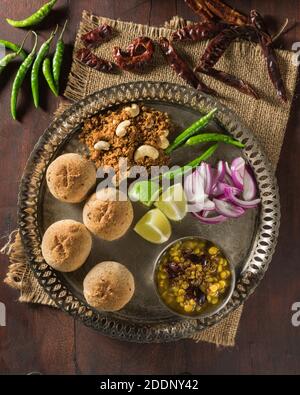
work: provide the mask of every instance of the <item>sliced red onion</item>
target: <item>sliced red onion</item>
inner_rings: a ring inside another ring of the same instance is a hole
[[[227,220],[227,217],[226,217],[222,215],[218,215],[216,212],[216,215],[209,217],[206,216],[205,212],[200,212],[202,213],[193,213],[193,215],[203,223],[208,224],[218,224],[223,222]]]
[[[243,189],[243,193],[242,195],[244,200],[247,201],[253,200],[257,194],[257,189],[256,182],[248,165],[247,167],[246,165],[245,170],[243,184],[244,188]]]
[[[216,211],[220,214],[230,218],[235,218],[239,217],[244,214],[245,210],[242,207],[236,206],[231,203],[230,202],[218,199],[214,199],[215,207],[216,207]]]
[[[226,171],[226,166],[225,161],[221,160],[218,162],[217,169],[217,182],[222,182],[224,179]]]
[[[238,198],[231,192],[233,191],[229,189],[225,189],[225,196],[227,196],[230,201],[238,207],[247,209],[256,207],[260,202],[260,199],[256,199],[249,201],[245,201]]]
[[[227,175],[229,175],[231,177],[232,174],[231,169],[227,161],[225,163],[225,167]]]
[[[188,201],[204,200],[204,193],[203,182],[202,178],[199,173],[195,171],[195,172],[192,173],[185,177],[184,184],[184,188],[186,195]]]
[[[224,183],[225,183],[231,186],[234,186],[233,180],[232,180],[231,176],[230,176],[227,174],[225,174],[224,179]]]
[[[185,177],[184,188],[187,199],[189,203],[189,212],[198,212],[202,210],[206,207],[210,208],[212,205],[207,203],[208,197],[204,192],[203,179],[198,171],[194,171],[193,173]],[[214,203],[212,208],[214,210]]]
[[[243,158],[242,157],[238,157],[233,160],[231,166],[231,176],[234,183],[236,187],[238,187],[241,191],[243,188],[243,182],[245,170],[245,162]]]
[[[213,184],[213,177],[212,170],[210,165],[204,162],[202,162],[200,166],[196,170],[200,175],[202,177],[203,181],[204,190],[205,194],[209,195],[211,192],[211,191]]]
[[[216,210],[215,209],[215,203],[209,199],[207,197],[204,201],[203,206],[203,210],[210,211]]]
[[[239,189],[235,187],[222,182],[219,182],[213,190],[212,193],[214,197],[219,197],[220,195],[224,195],[225,189],[226,188],[227,188],[231,189],[234,195],[238,195],[240,192],[240,190]]]
[[[251,168],[246,165],[245,161],[241,156],[233,160],[231,166],[225,161],[218,161],[217,168],[213,168],[208,164],[203,162],[193,173],[186,177],[184,185],[186,195],[190,205],[190,212],[203,223],[210,224],[216,224],[224,221],[228,218],[237,218],[244,214],[246,209],[255,207],[260,203],[260,199],[254,199],[256,195],[257,191],[256,181],[251,172]]]

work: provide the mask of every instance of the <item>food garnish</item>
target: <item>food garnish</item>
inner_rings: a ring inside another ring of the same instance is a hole
[[[0,39],[0,45],[6,47],[4,48],[9,49],[13,51],[13,52],[17,52],[20,50],[19,55],[24,61],[27,56],[27,55],[26,51],[18,45],[12,42],[5,40]],[[19,49],[21,48],[21,50]]]
[[[138,201],[144,204],[145,206],[150,207],[156,199],[158,196],[160,192],[160,188],[158,183],[154,181],[143,180],[141,181],[136,181],[131,184],[129,188],[128,194],[129,198],[133,201]]]
[[[197,90],[202,91],[208,94],[214,94],[215,92],[210,88],[206,84],[200,80],[188,64],[176,51],[174,47],[171,43],[167,38],[163,37],[164,38],[160,38],[159,43],[161,49],[168,63],[173,70],[183,79],[190,85]]]
[[[53,39],[54,38],[58,27],[57,27],[55,31],[53,31],[48,39],[41,46],[37,54],[31,70],[31,85],[32,93],[34,101],[34,104],[36,108],[39,106],[39,74],[41,66],[49,51],[51,43]]]
[[[230,168],[227,162],[219,161],[217,168],[212,168],[208,163],[203,163],[191,174],[186,177],[184,186],[188,202],[196,206],[193,215],[203,223],[210,224],[215,224],[223,222],[228,218],[237,218],[243,215],[246,209],[257,207],[261,200],[256,197],[257,190],[255,181],[252,175],[251,169],[246,164],[243,158],[239,157],[233,160]]]
[[[220,249],[212,243],[207,241],[196,238],[191,238],[178,241],[171,245],[165,252],[159,261],[156,273],[156,282],[158,292],[164,302],[169,308],[178,313],[191,316],[199,314],[211,305],[216,305],[222,301],[225,297],[231,282],[231,271],[227,260]]]
[[[163,173],[149,180],[136,181],[130,186],[129,193],[129,197],[134,201],[139,201],[145,205],[149,207],[152,205],[158,196],[161,190],[160,185],[160,181],[163,179],[175,180],[194,169],[203,161],[208,159],[215,152],[218,147],[218,144],[215,144],[207,149],[204,153],[199,156],[185,165],[174,170],[170,170]]]
[[[12,91],[11,96],[11,114],[14,120],[18,119],[17,118],[17,101],[19,92],[26,75],[30,68],[33,62],[35,57],[35,53],[37,45],[37,36],[35,32],[31,32],[34,34],[35,38],[35,43],[30,53],[23,62],[20,66],[17,73],[13,83]]]
[[[188,5],[200,16],[201,22],[195,25],[188,26],[173,33],[174,40],[183,40],[187,39],[195,41],[201,40],[204,38],[212,38],[200,60],[198,65],[195,70],[215,78],[236,89],[257,99],[258,96],[251,86],[245,81],[222,71],[214,69],[214,66],[224,53],[233,41],[239,38],[248,40],[254,42],[259,42],[267,62],[268,72],[271,80],[276,89],[278,95],[285,103],[287,99],[286,91],[278,63],[273,45],[274,40],[278,35],[272,38],[261,15],[256,10],[252,10],[249,17],[242,14],[218,0],[185,0]],[[281,29],[280,34],[285,30]],[[220,26],[222,22],[224,26]]]
[[[171,234],[171,226],[169,221],[163,212],[157,208],[156,208],[147,212],[137,223],[134,228],[134,231],[143,238],[148,241],[155,244],[161,244],[165,242],[170,238]]]
[[[285,102],[287,102],[287,95],[279,67],[277,57],[275,51],[273,47],[273,42],[272,38],[269,33],[264,21],[262,17],[256,10],[252,10],[250,14],[252,23],[256,30],[259,37],[259,41],[265,58],[267,63],[268,72],[271,80],[277,92],[277,96]]]
[[[165,172],[160,176],[163,178],[174,179],[179,176],[181,176],[185,174],[191,170],[197,167],[201,162],[206,160],[214,154],[218,147],[218,144],[215,144],[210,147],[202,154],[183,166],[178,169]]]
[[[42,68],[43,74],[48,85],[50,89],[56,97],[57,95],[58,97],[58,92],[57,87],[54,80],[52,72],[51,61],[49,57],[46,57],[43,62]]]
[[[57,0],[52,0],[45,4],[38,10],[33,14],[25,19],[19,21],[8,18],[5,20],[12,26],[22,28],[26,27],[30,27],[38,24],[44,20],[48,15],[51,11]]]
[[[24,61],[24,59],[23,55],[25,54],[25,59],[27,55],[24,51],[23,48],[23,46],[28,36],[29,32],[28,32],[23,41],[20,47],[13,44],[13,48],[17,48],[17,51],[12,53],[10,53],[3,57],[0,61],[0,75],[4,69],[15,59],[19,56],[23,58]]]
[[[195,69],[196,71],[207,70],[215,66],[215,65],[229,47],[233,41],[239,38],[249,39],[257,41],[257,35],[254,28],[251,26],[229,26],[222,31],[211,40],[208,44],[203,54],[200,59],[199,65]]]
[[[57,92],[59,93],[59,83],[62,66],[64,55],[65,45],[63,39],[63,37],[68,21],[67,19],[63,27],[60,35],[57,42],[52,62],[52,69],[53,77],[56,87]]]
[[[199,16],[200,20],[200,21],[205,22],[209,21],[213,19],[213,15],[209,9],[207,7],[204,1],[200,0],[185,0],[185,1],[190,8]]]
[[[235,146],[239,148],[244,148],[244,144],[241,143],[228,135],[221,134],[217,133],[203,133],[189,138],[185,143],[186,146],[192,146],[198,144],[209,142],[221,142]]]
[[[155,202],[155,206],[161,210],[170,220],[177,221],[181,220],[186,216],[187,212],[187,201],[184,190],[181,183],[177,183],[171,186],[160,195],[158,200]]]
[[[213,118],[215,113],[216,113],[217,109],[216,108],[212,110],[207,114],[195,122],[181,133],[180,133],[166,150],[167,155],[183,144],[191,137],[197,133],[209,123]]]
[[[243,25],[248,23],[248,17],[242,14],[231,7],[223,3],[222,1],[218,0],[200,0],[200,3],[205,4],[208,9],[217,17],[218,17],[228,23],[234,25]]]
[[[86,48],[93,48],[97,46],[104,41],[110,39],[112,35],[112,27],[105,23],[94,29],[82,35],[81,38]]]
[[[198,23],[190,24],[179,29],[172,34],[172,41],[182,41],[186,40],[193,41],[200,41],[210,39],[214,37],[219,33],[224,30],[227,25],[221,22],[216,23],[214,22],[206,22],[202,23]]]
[[[209,68],[211,69],[204,69],[198,70],[202,73],[210,76],[215,79],[220,81],[234,88],[243,93],[255,98],[257,101],[259,98],[259,96],[251,86],[249,83],[231,74],[214,68]]]
[[[87,48],[82,48],[78,50],[76,55],[76,59],[86,65],[96,70],[107,73],[114,72],[116,72],[117,68],[116,64],[115,64],[100,57],[91,52],[91,50]]]
[[[114,47],[113,55],[116,63],[121,69],[126,70],[133,70],[138,71],[142,69],[151,62],[154,52],[154,46],[153,42],[150,38],[146,37],[139,37],[134,39],[132,43],[124,50],[118,47]]]

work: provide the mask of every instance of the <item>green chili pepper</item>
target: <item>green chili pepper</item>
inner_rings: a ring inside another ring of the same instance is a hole
[[[19,56],[24,60],[26,59],[27,55],[26,51],[23,49],[18,45],[9,41],[5,40],[0,40],[0,45],[2,45],[6,48],[12,50],[14,52],[19,52]],[[21,52],[20,50],[21,48]]]
[[[48,40],[46,41],[42,44],[34,62],[31,73],[31,85],[34,102],[36,109],[39,105],[39,72],[43,61],[47,55],[49,51],[51,43],[57,31],[57,27],[56,30],[52,32]]]
[[[159,195],[162,189],[159,185],[161,178],[167,178],[171,180],[179,176],[183,176],[184,174],[198,166],[201,162],[208,159],[215,152],[218,147],[218,144],[215,144],[205,151],[204,153],[187,164],[175,170],[171,170],[155,177],[150,180],[137,181],[132,184],[129,190],[129,198],[135,201],[139,201],[145,205],[145,206],[150,207]]]
[[[172,143],[165,151],[169,155],[173,150],[177,148],[181,145],[192,136],[196,134],[199,130],[206,126],[213,117],[217,110],[216,108],[215,108],[207,114],[194,123],[185,130],[178,136],[175,139]]]
[[[53,59],[52,66],[53,75],[54,81],[56,85],[57,91],[59,94],[59,82],[61,71],[64,54],[65,46],[63,39],[63,37],[67,24],[68,20],[67,19],[57,42],[56,48]]]
[[[227,135],[215,133],[204,133],[199,135],[191,137],[186,141],[185,145],[190,146],[201,143],[214,142],[221,142],[239,147],[240,148],[244,148],[244,144],[243,144],[238,141]]]
[[[193,169],[199,165],[202,161],[206,160],[211,156],[212,156],[218,147],[218,144],[215,144],[210,147],[202,154],[190,162],[183,166],[175,170],[171,170],[166,172],[151,179],[151,181],[154,181],[159,179],[160,178],[167,178],[172,179],[176,177],[176,176],[183,175],[190,170]]]
[[[26,58],[21,65],[17,73],[13,83],[11,98],[11,113],[14,120],[18,119],[17,118],[17,101],[19,92],[26,75],[30,68],[33,62],[35,57],[35,53],[37,45],[37,35],[35,32],[31,32],[35,35],[35,43],[33,48],[29,55]]]
[[[172,170],[163,174],[162,177],[165,178],[173,179],[178,176],[182,176],[183,175],[189,171],[197,167],[201,162],[206,160],[214,154],[218,147],[218,144],[215,144],[210,147],[202,154],[187,164],[173,171]]]
[[[22,53],[23,49],[23,46],[28,36],[28,33],[27,33],[21,45],[17,51],[6,55],[5,57],[0,60],[0,75],[3,70],[4,70],[6,66]]]
[[[49,87],[55,96],[58,96],[56,85],[53,78],[51,66],[51,62],[49,58],[50,57],[48,57],[44,59],[43,64],[43,73],[45,78],[47,82]]]
[[[53,7],[57,1],[58,0],[51,0],[43,6],[33,14],[27,18],[23,20],[18,20],[20,21],[9,19],[8,17],[6,20],[9,24],[15,27],[19,27],[23,28],[26,27],[30,27],[39,24],[50,12]]]

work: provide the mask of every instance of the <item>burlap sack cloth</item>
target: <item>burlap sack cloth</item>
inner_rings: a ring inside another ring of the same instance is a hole
[[[289,95],[289,101],[287,105],[283,105],[277,98],[273,87],[268,77],[265,63],[259,46],[246,42],[237,42],[232,45],[218,64],[218,68],[231,73],[250,82],[262,99],[257,101],[232,89],[208,77],[204,77],[211,87],[220,93],[220,100],[237,113],[259,138],[275,168],[278,161],[287,123],[297,76],[297,69],[292,63],[292,54],[287,51],[278,50],[278,57]],[[77,101],[100,89],[123,82],[143,80],[150,81],[166,81],[181,84],[185,83],[166,64],[158,49],[155,56],[153,69],[145,74],[124,72],[120,75],[104,74],[84,66],[74,60],[65,93],[65,97],[72,101]],[[112,46],[126,47],[134,37],[145,35],[155,39],[162,36],[169,37],[173,30],[186,23],[182,19],[175,17],[162,28],[152,27],[98,17],[84,11],[75,43],[75,51],[81,46],[80,35],[105,22],[111,25],[116,31],[115,37],[110,41],[101,45],[95,52],[107,59],[112,58]],[[11,236],[9,241],[2,251],[9,256],[10,264],[5,282],[20,291],[19,301],[55,306],[39,285],[25,260],[19,234],[16,230]],[[193,336],[193,340],[209,342],[224,346],[234,346],[236,334],[242,311],[242,306],[215,326]],[[197,43],[177,43],[177,47],[189,60],[194,65],[206,46],[205,42]],[[60,107],[59,113],[65,108],[65,104]]]

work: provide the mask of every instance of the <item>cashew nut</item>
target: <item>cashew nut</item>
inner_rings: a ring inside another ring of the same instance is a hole
[[[139,115],[140,111],[140,109],[138,105],[137,104],[133,104],[129,107],[125,107],[125,109],[124,109],[128,114],[129,116],[133,118]]]
[[[118,125],[115,132],[118,137],[124,137],[126,135],[127,131],[127,127],[130,126],[131,123],[130,120],[124,120]]]
[[[166,137],[168,137],[169,133],[169,130],[167,129],[160,131],[161,136]]]
[[[142,145],[135,151],[134,158],[135,162],[140,161],[138,160],[145,158],[143,157],[148,157],[155,160],[156,159],[158,158],[159,154],[158,150],[155,148],[149,145]]]
[[[165,149],[170,145],[169,141],[166,137],[162,136],[159,139],[159,148],[164,149]]]
[[[104,150],[106,151],[110,149],[110,144],[108,142],[101,140],[99,141],[94,145],[94,149],[99,151]]]

